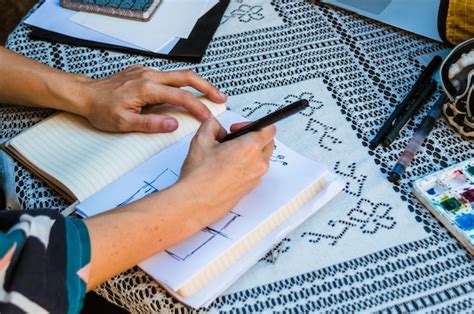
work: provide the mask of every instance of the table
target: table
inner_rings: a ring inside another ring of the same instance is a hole
[[[96,78],[104,77],[137,63],[167,70],[190,68],[214,83],[229,96],[229,108],[249,118],[255,118],[302,97],[307,98],[311,106],[294,118],[280,123],[277,138],[307,157],[322,161],[346,183],[340,195],[273,249],[274,259],[268,254],[205,311],[226,311],[236,313],[275,311],[325,311],[338,312],[369,311],[386,313],[417,310],[441,312],[471,311],[474,307],[474,264],[467,254],[414,197],[411,193],[411,182],[415,179],[474,155],[474,144],[455,133],[443,119],[439,121],[403,180],[396,186],[386,181],[386,175],[413,133],[415,122],[410,122],[390,149],[379,147],[375,151],[368,150],[368,142],[389,113],[408,91],[422,67],[433,54],[445,52],[445,46],[319,4],[300,0],[233,0],[230,5],[202,63],[195,65],[30,40],[28,27],[21,23],[11,34],[6,47],[31,58],[69,72],[81,72]],[[134,312],[154,312],[171,310],[181,314],[190,310],[175,301],[136,267],[110,280],[95,291],[109,300]],[[14,163],[16,187],[22,208],[50,207],[59,210],[67,205],[63,199],[18,164]],[[0,138],[7,139],[49,115],[51,111],[5,106],[0,109]],[[421,118],[421,114],[414,119],[417,124]]]

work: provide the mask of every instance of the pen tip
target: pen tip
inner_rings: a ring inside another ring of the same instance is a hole
[[[389,181],[393,183],[395,183],[399,181],[401,177],[400,176],[398,173],[394,172],[390,172],[388,178]]]
[[[391,143],[391,140],[387,139],[385,139],[382,141],[382,145],[385,147],[389,147]]]

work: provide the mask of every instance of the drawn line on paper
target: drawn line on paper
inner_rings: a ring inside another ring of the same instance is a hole
[[[208,232],[214,235],[218,235],[228,239],[231,239],[228,235],[224,233],[219,230],[214,229],[209,227],[205,227],[207,228],[204,228],[206,232]]]
[[[275,163],[279,163],[283,166],[287,166],[288,164],[288,162],[286,160],[286,156],[279,154],[276,153],[277,147],[277,145],[274,145],[274,151],[270,159],[270,162]]]
[[[285,161],[286,157],[282,155],[272,155],[271,159],[269,160],[273,163],[279,163],[283,166],[287,166],[288,164],[289,163]]]
[[[242,216],[231,211],[228,216],[230,216],[224,225],[218,230],[213,228],[207,227],[201,230],[201,232],[207,234],[208,236],[198,243],[191,248],[184,250],[185,252],[178,253],[176,250],[171,249],[164,251],[168,254],[173,258],[178,261],[185,261],[192,256],[209,243],[217,237],[221,237],[230,240],[232,240],[231,236],[223,232],[238,219]]]
[[[122,202],[116,206],[118,207],[127,205],[144,197],[152,194],[161,190],[157,186],[159,182],[163,179],[165,175],[170,175],[172,180],[176,181],[180,177],[177,173],[170,169],[166,168],[151,181],[143,181],[143,185],[138,188],[135,192]]]

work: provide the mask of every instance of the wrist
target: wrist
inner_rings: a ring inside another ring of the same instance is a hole
[[[89,114],[91,105],[90,89],[87,87],[90,85],[88,84],[94,80],[85,75],[79,74],[73,74],[72,85],[72,97],[70,97],[70,102],[74,109],[73,112],[77,114],[87,118]]]
[[[59,80],[59,85],[56,80],[47,80],[47,89],[52,97],[49,106],[55,109],[61,110],[77,114],[86,117],[90,107],[89,94],[87,90],[87,85],[92,79],[84,75],[78,74],[60,73],[62,74]]]
[[[202,197],[196,189],[196,182],[186,179],[181,179],[168,189],[165,191],[170,193],[170,200],[173,200],[177,202],[177,208],[182,209],[183,218],[182,222],[191,233],[197,232],[209,224],[208,205],[203,201]]]

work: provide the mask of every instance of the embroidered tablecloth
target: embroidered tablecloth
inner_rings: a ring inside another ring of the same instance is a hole
[[[387,312],[424,311],[457,312],[474,309],[474,264],[462,248],[411,194],[413,180],[474,155],[474,144],[455,133],[441,118],[399,185],[389,184],[386,175],[413,133],[413,129],[427,111],[426,107],[403,131],[395,143],[388,149],[380,147],[372,151],[368,149],[368,142],[388,115],[407,92],[425,64],[435,54],[445,52],[445,47],[417,36],[362,19],[352,14],[303,0],[234,0],[230,4],[202,63],[194,65],[32,40],[28,38],[29,28],[21,23],[10,36],[7,45],[10,49],[51,66],[97,78],[105,77],[135,64],[141,64],[165,70],[192,69],[215,84],[229,96],[229,107],[249,119],[257,118],[299,98],[307,98],[311,106],[295,117],[279,124],[278,139],[303,155],[323,162],[345,182],[345,187],[339,196],[286,238],[265,257],[204,311],[256,312],[275,311]],[[134,268],[110,280],[95,291],[111,301],[134,312],[190,311],[175,301],[142,271]],[[14,163],[15,188],[22,208],[64,208],[67,204],[62,198],[18,164]],[[0,136],[4,141],[52,113],[46,110],[5,106],[0,108],[1,119]]]

